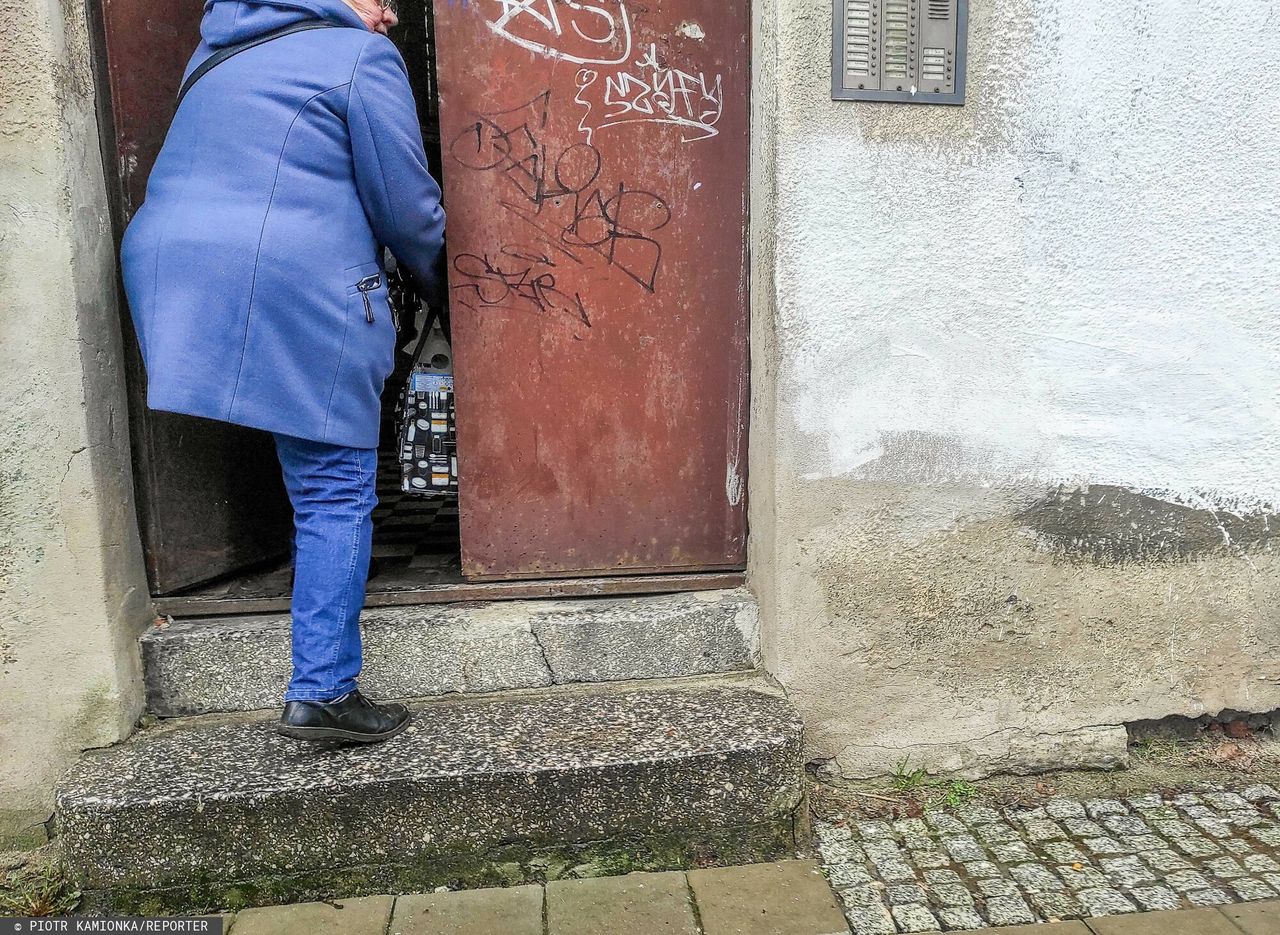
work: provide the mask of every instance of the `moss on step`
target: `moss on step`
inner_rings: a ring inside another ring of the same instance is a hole
[[[671,870],[761,862],[795,854],[798,825],[808,806],[803,802],[796,814],[736,828],[615,838],[590,843],[542,848],[514,845],[480,853],[458,854],[410,864],[376,864],[234,881],[207,878],[182,886],[157,889],[121,888],[84,892],[82,910],[86,912],[149,915],[172,913],[200,913],[288,903],[379,894],[423,892],[444,886],[454,889],[505,886],[558,879],[618,875],[640,870]]]

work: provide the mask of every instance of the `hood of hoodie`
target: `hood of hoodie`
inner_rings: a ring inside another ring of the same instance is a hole
[[[273,0],[267,3],[256,0],[206,0],[200,32],[204,41],[212,50],[249,40],[267,32],[311,20],[323,20],[339,26],[367,29],[357,13],[342,0]]]

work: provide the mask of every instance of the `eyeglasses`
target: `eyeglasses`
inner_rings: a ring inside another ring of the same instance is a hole
[[[394,14],[398,14],[395,0],[379,0],[380,9],[384,11],[389,11]]]

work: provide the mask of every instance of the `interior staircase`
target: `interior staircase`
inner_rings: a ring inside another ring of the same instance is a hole
[[[747,591],[732,590],[643,597],[392,608],[365,612],[363,689],[372,697],[410,699],[415,713],[411,727],[388,743],[366,747],[316,747],[278,736],[273,727],[289,666],[288,619],[283,616],[174,620],[141,640],[150,724],[124,743],[87,753],[58,784],[56,811],[63,851],[89,911],[185,912],[448,887],[505,885],[537,880],[749,862],[789,855],[805,833],[800,718],[782,693],[758,668],[757,608]]]

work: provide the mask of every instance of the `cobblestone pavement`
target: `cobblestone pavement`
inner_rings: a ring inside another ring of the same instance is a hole
[[[961,930],[1179,908],[1207,907],[1280,897],[1280,791],[1269,785],[1252,785],[1237,794],[1215,786],[1166,798],[1158,794],[1079,801],[1058,797],[1037,808],[966,806],[896,821],[853,819],[840,823],[818,822],[815,829],[825,870],[841,901],[854,935]]]

